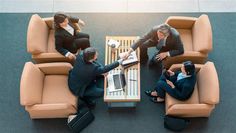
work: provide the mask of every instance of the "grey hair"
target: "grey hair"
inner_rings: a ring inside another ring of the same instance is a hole
[[[167,24],[164,23],[164,24],[159,25],[158,31],[162,33],[166,36],[168,36],[170,33],[170,29],[171,27]]]
[[[88,63],[91,59],[93,59],[97,51],[96,49],[92,47],[90,47],[86,48],[83,52],[83,57],[84,61]]]

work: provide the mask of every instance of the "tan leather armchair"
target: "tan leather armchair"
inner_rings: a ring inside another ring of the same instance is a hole
[[[167,94],[165,99],[166,103],[166,113],[167,115],[171,115],[183,117],[209,117],[212,111],[215,107],[215,105],[219,103],[219,85],[217,73],[214,64],[211,62],[207,62],[207,63],[203,65],[197,64],[195,65],[197,72],[197,81],[192,95],[189,100],[184,101],[180,101],[174,98]],[[174,71],[179,70],[181,69],[182,64],[175,64],[170,67],[170,70]]]
[[[173,57],[167,57],[163,62],[164,66],[168,69],[172,64],[176,64],[181,63],[187,60],[191,60],[193,63],[200,64],[204,64],[208,56],[208,54],[212,49],[212,32],[211,25],[209,19],[207,15],[204,14],[199,17],[200,18],[190,17],[175,16],[171,16],[166,20],[165,24],[166,23],[173,27],[177,29],[177,30],[180,34],[181,40],[183,41],[184,49],[184,54]]]
[[[22,73],[20,85],[20,102],[22,106],[25,106],[25,110],[29,112],[31,119],[42,118],[65,118],[72,114],[76,113],[77,104],[77,98],[71,93],[69,89],[67,79],[69,70],[73,67],[68,63],[52,63],[36,64],[36,65],[31,62],[26,62]]]
[[[53,62],[71,62],[70,60],[62,55],[58,52],[56,51],[55,46],[54,27],[53,21],[53,17],[46,18],[42,18],[37,14],[33,14],[35,15],[32,15],[30,20],[29,22],[27,34],[27,51],[32,54],[32,58],[38,63]],[[79,27],[78,23],[74,23],[75,26],[78,31],[80,31],[80,27]]]

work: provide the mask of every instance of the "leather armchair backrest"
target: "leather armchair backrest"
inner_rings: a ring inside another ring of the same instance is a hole
[[[27,36],[27,51],[32,54],[38,54],[42,53],[47,52],[48,39],[49,33],[49,28],[47,24],[45,22],[39,15],[35,14],[31,17],[28,27]]]
[[[197,19],[192,29],[193,41],[193,50],[196,51],[201,52],[207,54],[208,54],[208,52],[212,50],[212,32],[211,25],[209,19],[207,15],[203,14]]]
[[[203,65],[197,75],[197,80],[199,92],[199,95],[200,103],[213,104],[217,104],[219,101],[219,82],[218,77],[214,64],[212,62],[208,62],[204,65]]]
[[[44,73],[40,71],[41,70],[37,67],[31,62],[26,62],[22,73],[20,85],[20,101],[21,105],[25,106],[28,105],[32,105],[41,103],[42,99],[42,95],[44,80]]]

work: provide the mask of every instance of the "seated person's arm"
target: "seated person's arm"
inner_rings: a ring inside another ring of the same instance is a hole
[[[151,39],[154,33],[152,32],[154,32],[152,28],[149,32],[148,32],[143,36],[136,41],[131,45],[131,49],[134,51],[141,45],[145,44],[143,43],[145,42],[149,39]]]
[[[131,53],[132,52],[136,50],[140,45],[144,45],[144,42],[148,41],[148,39],[151,39],[153,35],[153,31],[154,32],[152,28],[151,31],[147,32],[144,36],[140,38],[133,43],[128,51],[124,57],[126,60]],[[149,42],[145,43],[148,44],[148,43]]]
[[[72,23],[78,23],[82,25],[83,27],[85,24],[85,22],[81,19],[80,19],[77,17],[70,16],[69,18]]]
[[[97,67],[95,71],[96,75],[97,76],[98,76],[102,74],[106,73],[115,68],[119,66],[120,62],[121,61],[115,61],[115,62],[105,66],[101,66]]]
[[[78,23],[80,19],[77,17],[70,16],[68,17],[71,22],[74,23]]]

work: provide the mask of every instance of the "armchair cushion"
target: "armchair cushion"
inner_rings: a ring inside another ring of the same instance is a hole
[[[42,101],[41,97],[42,97],[43,86],[44,80],[44,76],[43,72],[42,72],[31,62],[27,62],[24,67],[21,78],[20,87],[20,101],[21,105],[32,105],[41,103]]]
[[[27,36],[27,51],[32,54],[37,54],[45,52],[47,52],[47,47],[48,39],[49,29],[46,23],[42,19],[39,15],[35,14],[31,17],[28,27]]]
[[[192,31],[189,29],[178,29],[178,31],[180,35],[180,37],[184,45],[184,50],[187,51],[193,51],[192,35]]]
[[[214,64],[211,62],[207,62],[206,64],[202,66],[202,67],[198,73],[197,78],[199,90],[199,94],[200,102],[203,103],[211,104],[215,104],[219,103],[219,82],[218,77]]]
[[[47,50],[48,53],[56,53],[60,54],[55,48],[55,39],[54,34],[55,36],[55,31],[54,30],[50,30],[49,32],[49,36]]]
[[[47,75],[45,76],[44,85],[42,99],[42,104],[63,103],[68,103],[76,107],[77,99],[70,91],[68,85],[68,79],[67,75]]]
[[[166,110],[172,106],[178,104],[199,104],[199,97],[197,84],[195,84],[194,90],[192,95],[189,99],[185,101],[181,101],[174,98],[167,94],[166,95],[165,102],[166,100]]]

